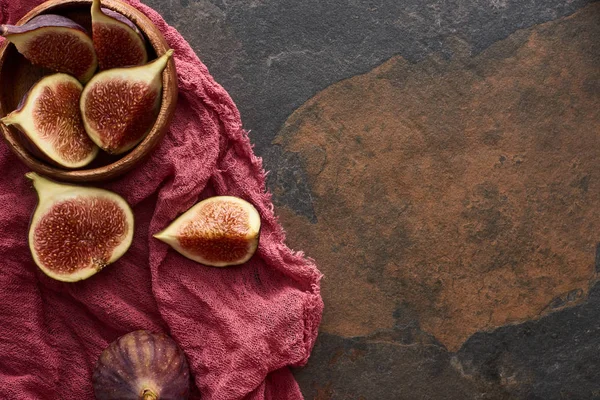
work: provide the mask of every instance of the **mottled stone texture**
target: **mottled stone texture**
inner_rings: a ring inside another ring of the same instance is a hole
[[[489,385],[499,385],[519,399],[538,400],[561,399],[600,399],[600,284],[596,284],[590,291],[588,300],[580,305],[558,311],[539,320],[527,322],[519,325],[502,327],[490,333],[476,333],[467,341],[451,362],[465,377]]]
[[[323,292],[326,308],[320,337],[308,366],[295,372],[307,399],[459,399],[525,399],[529,400],[600,399],[600,284],[596,284],[600,257],[600,5],[584,0],[379,0],[371,1],[213,0],[147,1],[189,40],[205,63],[237,102],[258,154],[264,157],[278,213],[289,234],[289,244],[315,258],[324,273]]]
[[[396,56],[370,72],[335,84],[313,97],[289,118],[275,142],[301,158],[311,189],[316,222],[282,209],[292,244],[311,253],[325,273],[324,294],[327,306],[322,331],[340,336],[366,336],[365,341],[382,352],[381,339],[390,352],[394,345],[436,346],[444,355],[434,361],[443,372],[449,364],[476,385],[463,395],[461,386],[451,398],[476,398],[476,392],[494,399],[509,396],[526,399],[593,398],[600,395],[600,332],[590,316],[579,320],[568,307],[586,300],[590,286],[596,279],[596,250],[600,237],[600,86],[600,6],[590,6],[572,16],[519,32],[472,57],[466,43],[456,39],[454,56],[448,59],[435,55],[415,64]],[[313,387],[324,398],[348,398],[345,393],[357,393],[359,384],[350,378],[361,369],[346,361],[337,367],[350,376],[316,372],[321,380],[306,379],[306,389]],[[385,369],[383,376],[398,376],[412,367],[401,355],[387,366],[385,356],[365,349],[364,374],[372,373],[370,362]],[[364,398],[410,398],[412,380],[397,381],[397,389],[382,376],[379,396],[370,397],[369,377],[363,376]],[[556,315],[542,323],[510,328],[464,342],[477,332],[535,319],[566,307],[561,319],[573,322],[566,328],[555,322]],[[428,358],[422,358],[417,380],[424,389],[417,398],[433,398],[431,379],[459,383],[442,372],[435,376],[425,368]],[[600,308],[595,301],[588,312],[600,319]],[[449,355],[443,348],[459,354],[452,362],[442,361]],[[574,323],[589,324],[589,334]]]
[[[329,301],[323,327],[326,331],[347,336],[364,335],[393,326],[393,312],[411,313],[424,331],[432,334],[450,350],[456,350],[473,332],[538,317],[556,297],[580,290],[585,298],[590,280],[595,278],[595,248],[600,239],[600,136],[597,131],[600,125],[600,28],[597,7],[589,7],[573,16],[512,35],[473,58],[457,44],[457,55],[448,61],[435,56],[414,65],[397,56],[367,74],[335,84],[299,108],[286,123],[277,139],[286,151],[297,153],[304,161],[312,192],[317,224],[288,214],[286,219],[295,244],[310,251],[328,276],[325,286]]]
[[[326,334],[320,336],[308,368],[298,371],[296,376],[308,399],[374,399],[413,400],[417,399],[484,400],[518,399],[535,400],[569,399],[574,400],[587,400],[600,399],[600,320],[598,316],[600,308],[600,285],[595,285],[586,303],[556,312],[538,320],[500,328],[490,333],[476,333],[466,342],[458,353],[452,354],[437,345],[409,345],[393,337],[399,331],[390,331],[388,337],[376,336],[357,338],[347,338]]]
[[[442,399],[461,400],[474,399],[485,400],[518,399],[496,382],[466,376],[456,367],[457,361],[442,347],[405,345],[390,341],[372,340],[364,338],[342,338],[334,335],[322,334],[314,350],[310,366],[295,374],[307,399],[324,400],[336,399],[377,400],[401,400]]]
[[[276,204],[285,205],[314,220],[310,191],[305,174],[298,159],[270,144],[272,139],[291,113],[317,92],[338,81],[370,70],[396,54],[400,55],[410,62],[417,62],[436,52],[442,57],[451,57],[454,52],[452,36],[463,38],[475,55],[517,30],[568,15],[593,0],[295,0],[143,0],[156,9],[187,38],[215,77],[230,93],[240,109],[246,128],[251,130],[257,153],[265,158],[266,166],[273,172],[268,176],[271,187],[280,186],[286,189],[275,191]]]

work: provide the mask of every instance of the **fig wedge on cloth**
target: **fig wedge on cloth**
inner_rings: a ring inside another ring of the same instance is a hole
[[[97,55],[100,70],[129,66],[143,65],[147,62],[148,58],[144,37],[134,23],[121,14],[105,8],[101,8],[101,4],[100,0],[94,0],[91,7],[92,31],[93,44]]]
[[[79,107],[79,101],[83,88],[80,82],[69,74],[57,73],[43,78],[35,84],[23,98],[19,108],[0,120],[4,125],[13,125],[25,134],[28,140],[46,157],[55,163],[66,168],[78,168],[87,165],[97,156],[99,149],[87,135],[83,125]]]
[[[96,365],[92,378],[95,396],[97,400],[186,400],[189,395],[189,368],[185,355],[175,341],[168,336],[143,330],[139,330],[126,334],[110,344],[101,354]]]
[[[39,200],[29,228],[29,246],[35,262],[42,271],[50,277],[62,281],[71,282],[87,279],[118,259],[128,250],[133,238],[134,220],[131,209],[125,200],[115,193],[102,189],[62,184],[47,179],[31,171],[25,175],[33,181],[34,187],[38,194]]]
[[[10,25],[0,25],[0,34],[15,45],[18,51],[26,58],[34,64],[58,72],[66,73],[75,77],[83,83],[87,82],[95,72],[98,66],[97,59],[92,40],[84,28],[70,19],[59,15],[46,14],[35,17],[22,26]]]
[[[186,257],[203,264],[218,267],[222,267],[241,264],[249,260],[257,249],[261,222],[260,217],[254,206],[242,199],[230,196],[215,196],[202,201],[191,208],[179,217],[164,230],[153,236],[167,244]]]

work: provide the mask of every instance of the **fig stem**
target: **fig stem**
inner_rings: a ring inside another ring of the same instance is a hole
[[[0,123],[1,122],[7,126],[12,125],[16,122],[16,117],[15,113],[11,113],[4,117],[5,118],[0,119]]]
[[[92,14],[96,13],[99,14],[103,14],[101,11],[101,4],[100,0],[93,0],[91,8]]]
[[[155,60],[150,63],[150,68],[152,72],[153,75],[157,75],[161,73],[165,68],[169,60],[172,56],[174,52],[173,48],[168,50],[161,56]]]
[[[69,185],[58,184],[34,172],[29,172],[24,175],[33,182],[33,185],[38,195],[40,204],[50,197],[59,193],[73,190],[73,187]]]
[[[152,390],[148,389],[144,389],[144,390],[142,393],[142,395],[141,400],[156,400],[160,399],[158,397]]]

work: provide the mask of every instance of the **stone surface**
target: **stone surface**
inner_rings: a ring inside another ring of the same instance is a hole
[[[298,159],[270,143],[289,115],[317,92],[338,81],[370,70],[395,55],[400,55],[410,62],[417,62],[437,52],[441,57],[452,57],[454,37],[459,37],[466,41],[474,55],[519,29],[569,15],[592,0],[349,0],[143,0],[158,11],[185,36],[215,77],[230,93],[240,109],[246,129],[251,130],[257,153],[265,159],[266,165],[272,172],[269,178],[271,187],[283,184],[285,191],[275,191],[274,201],[314,220],[310,189]]]
[[[590,7],[568,18],[518,32],[474,57],[457,40],[455,57],[447,60],[434,55],[415,65],[397,56],[370,72],[335,84],[313,97],[289,118],[276,140],[286,151],[296,153],[303,161],[312,193],[316,224],[300,216],[287,216],[290,234],[298,247],[310,250],[326,274],[325,292],[330,300],[322,328],[328,332],[347,336],[364,335],[391,327],[394,311],[414,314],[421,327],[454,352],[476,331],[538,317],[556,297],[579,290],[583,293],[573,301],[583,300],[596,273],[594,263],[600,217],[596,209],[600,201],[600,89],[600,41],[597,7]]]
[[[434,345],[426,346],[403,345],[393,341],[369,340],[365,338],[342,338],[338,336],[322,334],[314,350],[313,359],[319,359],[319,364],[311,363],[311,367],[299,372],[296,376],[308,399],[324,400],[333,399],[385,399],[404,400],[427,399],[513,399],[497,382],[463,376],[460,371],[453,366],[453,357],[442,348]]]
[[[320,337],[308,366],[295,372],[307,399],[600,399],[600,283],[596,283],[600,265],[600,135],[600,5],[586,0],[406,0],[346,1],[191,0],[169,1],[147,0],[188,39],[240,108],[246,126],[270,173],[269,184],[290,245],[314,257],[325,274],[323,292],[326,308]]]
[[[600,398],[600,322],[598,315],[600,308],[600,283],[591,290],[588,301],[584,304],[561,310],[535,321],[503,327],[489,333],[475,333],[456,354],[448,353],[443,347],[432,344],[415,346],[405,343],[400,325],[390,332],[369,337],[345,338],[324,333],[319,338],[308,368],[298,371],[296,375],[307,399],[325,400],[334,399],[392,399],[396,400],[435,399],[546,400],[563,399],[591,400]]]
[[[508,392],[520,399],[600,399],[600,321],[598,317],[600,308],[600,284],[596,284],[590,292],[588,300],[583,304],[558,311],[539,320],[500,328],[490,333],[477,333],[468,339],[453,360],[453,364],[465,377],[489,385],[500,385]]]

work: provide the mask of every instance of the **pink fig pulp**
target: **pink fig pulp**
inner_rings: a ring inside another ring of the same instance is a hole
[[[175,220],[165,230],[153,236],[168,244],[174,249],[186,257],[202,264],[218,267],[223,267],[242,264],[249,260],[255,252],[258,246],[261,222],[259,214],[254,206],[242,199],[231,196],[215,196],[202,201],[191,208]]]
[[[115,68],[98,73],[90,81],[83,90],[80,102],[80,107],[86,132],[92,140],[102,149],[111,154],[122,154],[137,145],[149,133],[153,126],[160,110],[162,90],[162,73],[174,51],[169,50],[159,58],[145,65],[136,67]]]
[[[100,70],[104,70],[121,67],[142,65],[148,62],[148,56],[146,48],[146,44],[143,36],[135,24],[123,15],[111,10],[105,8],[101,8],[101,4],[100,0],[93,0],[91,11],[92,23],[92,34],[94,46],[97,54]]]
[[[38,204],[31,221],[29,233],[29,245],[34,261],[41,270],[51,278],[66,282],[73,282],[89,278],[120,258],[128,250],[133,238],[134,221],[132,212],[126,201],[115,193],[103,189],[63,184],[52,181],[34,173],[29,173],[25,176],[31,179],[38,194]]]
[[[78,80],[68,74],[58,73],[43,78],[35,84],[22,99],[19,108],[0,120],[4,125],[13,125],[23,132],[38,154],[56,164],[65,168],[79,168],[87,165],[96,157],[99,149],[86,134],[79,109],[79,100],[83,88]]]

